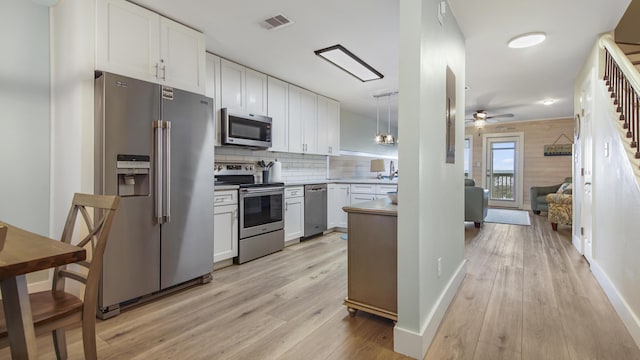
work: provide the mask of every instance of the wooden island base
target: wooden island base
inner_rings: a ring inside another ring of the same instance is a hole
[[[392,320],[396,323],[398,318],[396,313],[355,301],[350,300],[346,298],[343,303],[347,308],[350,317],[354,317],[359,309],[360,310],[376,315]]]
[[[391,203],[389,199],[384,198],[357,204],[342,209],[348,213],[348,244],[347,248],[348,266],[348,292],[344,304],[348,309],[350,316],[354,316],[359,309],[397,322],[397,206]]]

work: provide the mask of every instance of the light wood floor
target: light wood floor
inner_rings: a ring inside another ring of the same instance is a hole
[[[331,234],[298,244],[265,258],[215,271],[212,283],[187,289],[175,294],[129,310],[114,318],[97,324],[98,354],[101,359],[402,359],[401,355],[393,353],[393,322],[358,311],[356,318],[349,318],[342,301],[346,294],[346,241],[340,239],[338,234]],[[470,224],[465,230],[468,273],[441,326],[425,359],[640,359],[640,352],[590,272],[587,265],[570,244],[570,228],[561,226],[557,233],[551,232],[546,217],[531,215],[533,226],[486,224],[478,231]],[[70,359],[82,359],[81,333],[76,328],[67,333]],[[38,343],[42,359],[54,359],[50,337],[40,337]],[[1,349],[0,359],[10,359],[8,349]]]
[[[588,264],[571,244],[571,227],[560,225],[557,233],[552,231],[546,216],[530,214],[533,226],[523,226],[486,223],[477,231],[472,225],[465,227],[467,267],[467,275],[447,312],[425,359],[429,360],[456,359],[581,359],[640,359],[640,351],[590,271]]]

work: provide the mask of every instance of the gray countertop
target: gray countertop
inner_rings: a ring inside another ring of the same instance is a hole
[[[389,198],[383,198],[365,202],[364,202],[349,206],[343,207],[343,210],[348,213],[356,213],[378,215],[397,216],[397,204],[393,204]]]
[[[232,190],[236,190],[240,188],[239,187],[238,185],[218,185],[214,186],[214,191]]]
[[[392,185],[397,185],[399,180],[395,179],[393,181],[385,180],[381,180],[373,178],[356,178],[354,179],[336,179],[316,180],[294,181],[285,181],[285,186],[298,186],[314,184],[344,183],[351,184],[369,184]]]

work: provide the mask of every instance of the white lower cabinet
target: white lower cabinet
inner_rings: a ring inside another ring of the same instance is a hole
[[[224,260],[231,259],[238,255],[238,214],[237,191],[233,190],[227,191],[216,191],[214,195],[214,247],[213,262],[215,263]]]
[[[304,235],[304,188],[300,185],[295,187],[287,187],[285,190],[285,242],[298,239]]]
[[[347,213],[342,210],[342,208],[351,204],[350,195],[350,184],[328,184],[327,224],[327,229],[336,228],[347,228]]]
[[[397,191],[397,184],[391,184],[388,185],[384,184],[351,184],[351,205],[372,200],[384,198],[388,197],[387,193],[390,192]]]

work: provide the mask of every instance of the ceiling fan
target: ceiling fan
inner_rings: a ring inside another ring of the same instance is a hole
[[[476,127],[483,127],[487,123],[494,123],[497,121],[493,119],[504,118],[509,118],[514,117],[514,114],[509,113],[505,114],[493,115],[489,116],[485,110],[478,110],[472,114],[473,118],[471,119],[465,119],[466,122],[473,122]]]

